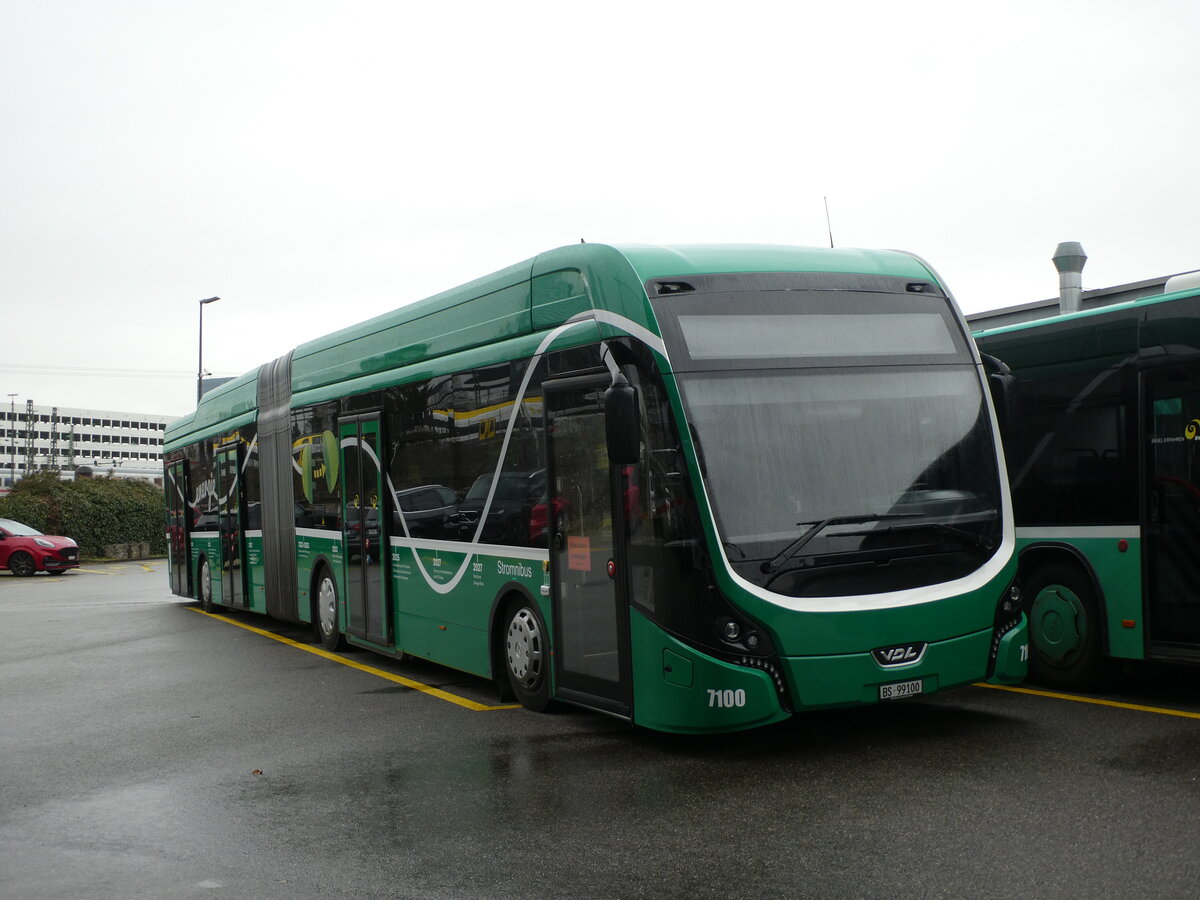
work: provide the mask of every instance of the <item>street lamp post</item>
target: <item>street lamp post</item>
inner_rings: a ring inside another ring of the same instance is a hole
[[[198,361],[197,386],[197,404],[199,404],[202,394],[202,384],[204,372],[202,359],[203,351],[203,314],[204,306],[220,299],[218,296],[211,297],[199,300],[199,338]]]
[[[18,393],[8,393],[10,400],[10,419],[9,436],[12,442],[10,449],[10,472],[9,487],[11,488],[15,483],[15,477],[16,467],[15,463],[16,441],[16,432],[15,399]]]

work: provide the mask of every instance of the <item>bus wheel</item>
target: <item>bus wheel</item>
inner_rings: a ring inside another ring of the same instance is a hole
[[[549,669],[550,660],[547,629],[533,602],[519,600],[511,602],[504,618],[506,624],[500,637],[502,642],[501,653],[509,683],[519,702],[528,709],[539,712],[546,710],[550,703],[550,690]]]
[[[1099,605],[1089,579],[1078,567],[1050,561],[1037,566],[1024,581],[1025,610],[1029,619],[1031,636],[1030,679],[1052,687],[1086,689],[1095,686],[1100,677],[1104,660]]]
[[[8,567],[15,576],[26,577],[33,576],[36,571],[36,565],[33,557],[29,554],[23,551],[14,553],[9,558],[8,563]]]
[[[207,558],[202,558],[198,578],[198,586],[199,590],[198,603],[200,609],[205,612],[211,612],[213,608],[212,594],[211,573],[209,564]]]
[[[340,630],[338,597],[336,583],[328,568],[321,570],[316,589],[316,619],[322,645],[327,651],[337,651],[343,647],[343,639]]]

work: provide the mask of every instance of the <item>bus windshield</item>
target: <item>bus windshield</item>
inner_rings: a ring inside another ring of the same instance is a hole
[[[976,371],[967,366],[935,367],[697,373],[679,377],[689,415],[704,461],[708,490],[731,561],[751,582],[780,588],[800,580],[778,578],[783,572],[860,563],[875,565],[912,557],[945,557],[926,568],[929,583],[962,576],[990,557],[998,542],[1000,498],[995,453]],[[807,534],[803,545],[786,550]]]
[[[988,560],[1001,542],[1001,501],[997,456],[979,374],[946,298],[934,289],[915,294],[900,291],[732,290],[674,298],[657,304],[726,555],[735,571],[754,584],[791,596],[836,596],[933,584],[964,576]]]

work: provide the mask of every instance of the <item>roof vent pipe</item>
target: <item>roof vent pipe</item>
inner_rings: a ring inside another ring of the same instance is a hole
[[[1060,313],[1071,313],[1081,310],[1082,280],[1081,276],[1083,268],[1087,260],[1087,256],[1079,242],[1060,242],[1052,259],[1059,274]]]

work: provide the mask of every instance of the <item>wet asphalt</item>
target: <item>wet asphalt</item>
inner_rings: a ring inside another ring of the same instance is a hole
[[[1200,719],[1155,710],[1200,714],[1200,682],[1192,670],[1143,673],[1100,698],[1151,708],[1138,709],[981,688],[866,709],[808,714],[774,728],[703,739],[653,734],[580,709],[539,716],[520,709],[471,708],[412,686],[427,684],[478,707],[499,704],[490,684],[438,666],[350,651],[345,665],[197,611],[168,593],[165,565],[153,562],[85,567],[86,571],[25,579],[0,575],[0,896],[8,898],[117,897],[950,897],[1197,896],[1200,865]],[[304,642],[304,632],[257,617],[231,614],[228,619]]]

